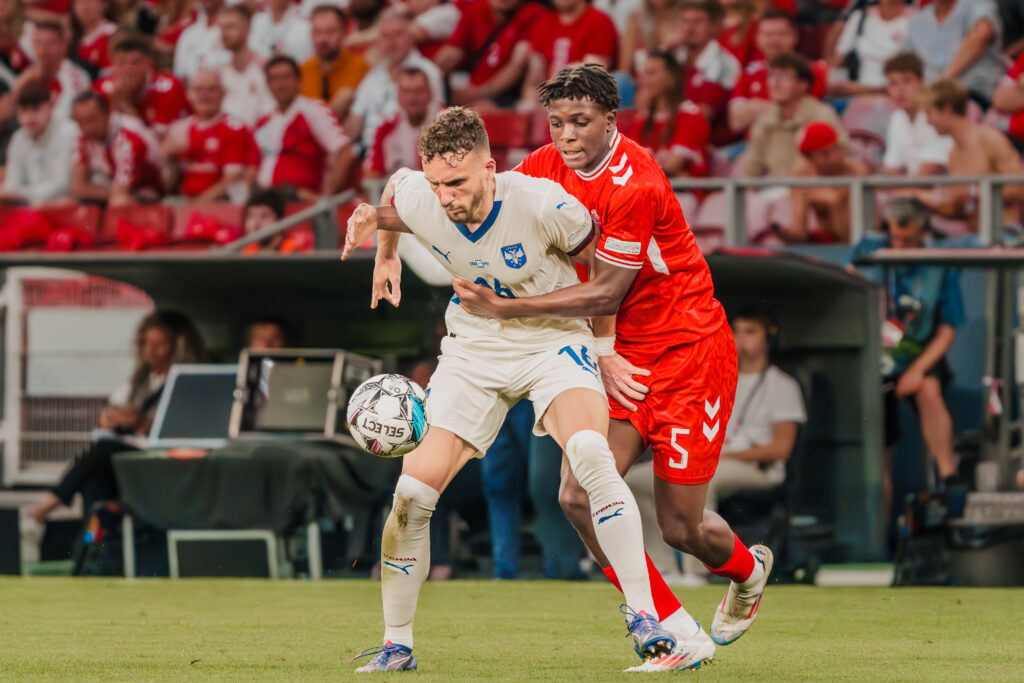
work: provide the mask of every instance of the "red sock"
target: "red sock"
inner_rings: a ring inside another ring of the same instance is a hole
[[[656,615],[659,620],[664,620],[681,608],[681,604],[665,582],[662,576],[646,553],[645,554],[649,575],[649,581],[656,610],[658,614]],[[602,569],[609,581],[621,592],[621,586],[613,568],[609,566]]]
[[[734,533],[735,542],[731,557],[723,565],[717,568],[713,568],[705,564],[704,566],[713,574],[727,578],[736,583],[742,583],[751,577],[754,569],[755,560],[747,548]]]

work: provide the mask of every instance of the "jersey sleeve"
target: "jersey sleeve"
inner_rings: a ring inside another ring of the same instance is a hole
[[[123,134],[117,136],[111,147],[111,156],[113,163],[113,184],[131,189],[136,173],[138,160],[141,155],[141,151],[128,136]]]
[[[304,112],[312,134],[319,144],[330,154],[336,153],[350,143],[333,112],[324,104],[315,102]]]
[[[624,268],[639,269],[643,266],[653,229],[654,219],[653,211],[657,199],[642,188],[633,188],[625,187],[613,195],[606,215],[596,253],[597,258],[610,264]]]
[[[584,250],[593,240],[595,233],[593,221],[586,207],[577,199],[568,193],[563,188],[552,181],[552,188],[546,197],[541,210],[541,220],[551,245],[571,256],[575,256]]]
[[[406,169],[401,169],[392,176],[394,191],[392,203],[401,219],[410,230],[415,233],[413,217],[422,212],[427,208],[424,202],[424,189],[433,200],[437,201],[427,185],[422,172],[417,172]]]

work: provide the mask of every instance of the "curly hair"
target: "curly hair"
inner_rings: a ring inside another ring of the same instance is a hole
[[[554,100],[565,99],[582,101],[588,99],[607,111],[617,111],[621,100],[615,79],[603,66],[596,64],[584,64],[565,67],[538,87],[539,102],[546,107]]]
[[[424,164],[435,158],[453,155],[460,161],[470,152],[478,150],[490,155],[490,150],[488,136],[482,119],[476,112],[462,107],[452,107],[439,112],[422,135],[420,142],[420,155]]]

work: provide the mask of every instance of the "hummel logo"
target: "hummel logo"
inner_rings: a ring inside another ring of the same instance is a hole
[[[614,517],[622,516],[622,513],[624,509],[620,507],[612,514],[600,517],[597,524],[605,523],[604,522]]]
[[[399,565],[395,564],[384,560],[383,564],[399,570],[408,575],[410,566],[411,568],[415,564]]]
[[[619,185],[625,185],[628,181],[633,173],[632,167],[630,166],[626,168],[625,173],[621,176],[612,176],[612,180],[614,184]]]
[[[450,256],[451,251],[443,252],[435,246],[432,245],[432,249],[439,254],[451,265]]]

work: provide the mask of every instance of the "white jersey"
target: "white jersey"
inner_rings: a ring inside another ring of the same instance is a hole
[[[486,286],[509,298],[538,295],[570,286],[579,282],[571,256],[583,250],[594,237],[594,228],[589,212],[580,202],[553,181],[512,172],[496,173],[494,205],[485,221],[473,231],[450,220],[422,172],[400,172],[396,177],[394,204],[399,216],[414,235],[452,275]],[[579,318],[524,318],[502,321],[474,316],[463,309],[454,296],[446,313],[446,323],[449,334],[479,347],[534,351],[573,336],[585,340],[592,337],[587,320]]]

